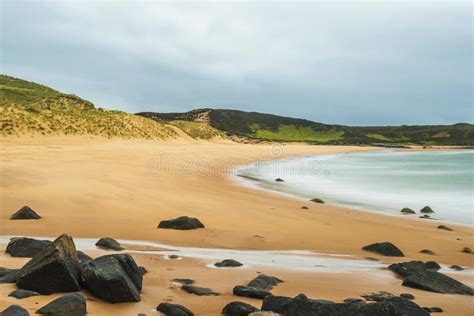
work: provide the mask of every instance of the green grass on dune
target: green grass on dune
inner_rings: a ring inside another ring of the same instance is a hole
[[[211,139],[215,137],[225,137],[224,133],[208,125],[207,123],[190,121],[175,120],[170,122],[170,124],[177,127],[193,138],[207,140]]]
[[[319,142],[324,143],[332,141],[336,141],[342,138],[345,133],[342,131],[332,130],[320,131],[316,131],[311,127],[301,127],[293,125],[280,125],[277,131],[273,131],[261,128],[258,124],[252,124],[250,127],[255,134],[255,137],[268,140],[295,141],[302,141]]]

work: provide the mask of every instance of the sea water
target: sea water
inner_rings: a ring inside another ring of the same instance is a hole
[[[383,150],[378,151],[330,155],[310,156],[252,164],[237,169],[235,173],[249,185],[293,195],[304,199],[319,198],[331,203],[399,215],[402,208],[407,207],[417,212],[427,204],[436,212],[430,216],[438,219],[470,225],[474,225],[474,151],[426,151],[422,152]],[[275,178],[281,178],[285,182],[276,182]]]

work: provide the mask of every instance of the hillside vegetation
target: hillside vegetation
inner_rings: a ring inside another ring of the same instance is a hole
[[[180,120],[180,121],[201,122],[225,133],[229,136],[233,135],[250,138],[256,140],[287,141],[298,141],[319,144],[377,144],[400,145],[412,144],[427,145],[447,145],[474,146],[474,125],[462,123],[451,125],[401,126],[380,126],[360,127],[324,124],[306,120],[261,113],[232,110],[212,109],[198,109],[189,112],[181,113],[158,113],[148,112],[138,113],[138,115],[151,118],[161,122]]]
[[[174,136],[175,132],[171,129],[156,121],[119,111],[107,110],[95,108],[93,104],[76,96],[62,93],[45,86],[0,74],[0,119],[1,135],[5,136],[38,133],[45,135],[90,135],[108,137],[162,139]]]

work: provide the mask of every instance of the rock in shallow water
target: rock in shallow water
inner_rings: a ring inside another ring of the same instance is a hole
[[[23,207],[13,214],[10,218],[10,220],[28,220],[35,219],[33,220],[41,219],[41,216],[39,215],[32,209],[28,206],[23,206]]]
[[[9,254],[13,257],[23,257],[32,258],[48,245],[53,242],[46,240],[39,240],[31,238],[23,237],[15,237],[10,239],[5,252]]]
[[[86,300],[81,295],[77,293],[67,294],[59,298],[54,300],[48,304],[39,309],[36,313],[41,314],[52,316],[82,316],[87,313],[86,308]]]
[[[411,210],[413,209],[407,208],[403,208],[400,212],[404,214],[415,214],[415,211]]]
[[[61,235],[52,243],[47,246],[29,261],[18,271],[16,283],[18,288],[35,291],[41,294],[48,294],[64,292],[74,292],[80,290],[79,279],[80,281],[80,268],[75,246],[72,238],[66,235]]]
[[[325,204],[325,203],[322,199],[318,198],[314,198],[310,200],[312,202],[321,204]]]
[[[11,305],[8,307],[0,313],[1,316],[29,316],[29,314],[27,310],[22,307],[18,305]]]
[[[224,261],[218,262],[214,264],[217,267],[238,267],[243,266],[243,264],[235,260],[231,259],[225,259]]]
[[[128,254],[116,254],[112,255],[108,255],[97,258],[91,261],[86,264],[82,265],[82,279],[85,289],[89,290],[94,295],[110,303],[129,302],[136,302],[140,301],[140,292],[142,288],[143,277],[142,273],[133,258]]]
[[[183,306],[178,304],[166,303],[160,303],[156,310],[162,313],[166,316],[194,316],[194,315],[190,310]]]
[[[462,283],[448,276],[438,272],[430,271],[422,261],[412,261],[408,262],[400,263],[390,265],[388,268],[404,279],[402,285],[428,291],[446,294],[451,294],[474,295],[474,290]]]
[[[109,237],[103,237],[105,238],[100,238],[96,244],[95,243],[96,246],[104,249],[108,249],[116,251],[120,251],[126,249],[122,247],[121,244],[114,239]]]
[[[386,256],[404,257],[403,253],[400,249],[390,242],[382,242],[380,243],[376,243],[364,246],[362,249],[368,251],[380,254]]]
[[[167,229],[186,230],[190,230],[195,229],[204,228],[204,226],[197,218],[193,218],[186,216],[182,216],[175,219],[161,221],[159,225],[158,224],[158,228]]]
[[[234,316],[246,316],[253,312],[255,312],[259,310],[253,306],[249,304],[237,301],[229,303],[223,308],[222,313],[223,315]]]
[[[420,213],[436,213],[428,206],[426,206],[424,207],[420,210]]]

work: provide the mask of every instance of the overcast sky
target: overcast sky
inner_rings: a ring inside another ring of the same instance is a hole
[[[355,125],[398,124],[447,124],[459,122],[473,122],[473,36],[472,3],[412,1],[394,2],[373,1],[289,2],[226,2],[215,3],[171,1],[16,1],[1,0],[2,10],[1,73],[45,84],[61,91],[76,94],[102,107],[132,112],[147,111],[185,111],[200,107],[229,108],[278,114],[309,119],[321,122]]]

